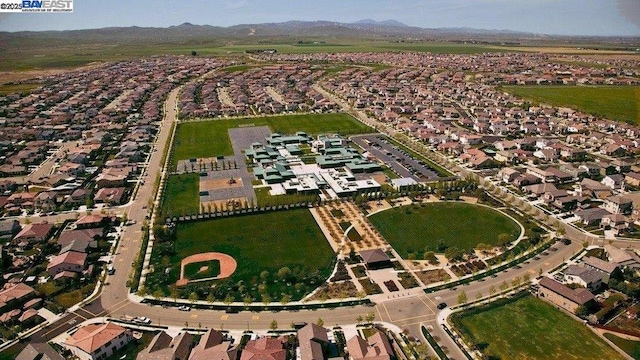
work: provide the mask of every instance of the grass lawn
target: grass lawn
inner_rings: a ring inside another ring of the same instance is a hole
[[[501,359],[578,359],[583,360],[594,359],[623,359],[618,353],[584,325],[542,300],[531,296],[526,296],[515,300],[509,300],[502,306],[489,305],[489,309],[478,308],[452,315],[452,319],[455,325],[461,332],[468,344],[474,344],[480,348],[485,355]]]
[[[640,124],[640,87],[636,86],[504,86],[503,90],[536,103],[544,103],[556,106],[570,107],[588,113],[614,120],[626,122],[632,124]]]
[[[127,345],[106,359],[108,360],[135,360],[138,354],[139,353],[150,344],[156,334],[155,332],[144,332],[141,339],[137,340],[135,339]]]
[[[474,249],[478,243],[497,244],[500,233],[508,234],[511,240],[516,240],[520,232],[518,224],[495,210],[472,204],[448,202],[425,204],[421,206],[409,206],[393,208],[376,214],[369,218],[373,224],[403,258],[407,258],[410,253],[430,251],[438,252],[438,243],[442,242],[448,247],[454,247],[461,251],[468,251]]]
[[[168,217],[195,214],[199,212],[199,173],[191,173],[189,174],[172,175],[168,177],[164,194],[164,200],[162,204],[162,214],[161,219]]]
[[[6,84],[0,85],[0,96],[9,95],[7,94],[19,93],[23,94],[28,93],[32,90],[42,86],[42,84],[26,83],[22,84]]]
[[[187,279],[194,280],[214,277],[220,275],[220,262],[217,260],[212,260],[210,261],[201,262],[195,263],[190,263],[185,266],[184,274]],[[203,267],[206,267],[206,270],[202,271]]]
[[[335,260],[335,255],[319,228],[308,209],[297,209],[288,211],[272,212],[248,216],[239,216],[220,219],[178,224],[174,255],[163,261],[154,250],[152,261],[156,267],[162,269],[161,263],[169,264],[170,272],[165,276],[163,271],[157,271],[146,281],[151,293],[158,287],[166,289],[169,284],[175,283],[179,276],[180,261],[187,256],[204,252],[220,252],[233,256],[239,266],[229,280],[217,280],[216,295],[225,295],[231,293],[238,301],[246,294],[260,300],[262,293],[267,293],[274,301],[278,301],[284,293],[288,294],[295,300],[314,289],[331,274]],[[283,266],[289,268],[290,272],[287,276],[276,275]],[[266,280],[261,277],[263,271],[268,272]],[[259,289],[262,284],[266,285],[266,289]],[[239,281],[244,286],[238,290]],[[203,287],[208,288],[208,285],[203,283]]]
[[[636,359],[640,359],[640,341],[629,340],[622,338],[610,333],[604,335],[607,339],[611,341],[633,358]]]
[[[177,126],[172,161],[172,169],[175,169],[178,160],[207,157],[233,155],[233,151],[228,134],[228,129],[251,124],[258,126],[269,126],[272,131],[287,134],[292,134],[298,131],[303,131],[312,135],[324,133],[356,134],[370,132],[372,129],[356,120],[349,115],[340,113],[330,114],[304,114],[245,119],[229,119],[181,123]]]

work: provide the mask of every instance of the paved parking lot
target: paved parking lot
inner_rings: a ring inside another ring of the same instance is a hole
[[[356,144],[364,149],[383,162],[402,178],[412,178],[418,182],[431,181],[439,179],[438,173],[420,160],[413,157],[391,143],[382,135],[365,135],[361,136],[355,136],[351,138]]]

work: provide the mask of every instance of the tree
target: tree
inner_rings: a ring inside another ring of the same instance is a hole
[[[266,282],[269,276],[269,272],[265,270],[260,273],[260,279],[263,281],[261,282]]]
[[[507,282],[506,281],[506,280],[502,282],[499,287],[501,291],[504,291],[509,288],[509,286]]]
[[[497,291],[494,285],[492,285],[489,289],[489,291],[490,295],[494,295]]]
[[[482,292],[477,292],[476,296],[476,300],[478,300],[482,298],[483,296]]]
[[[360,324],[363,320],[363,319],[362,315],[358,315],[356,318],[357,323]]]
[[[523,278],[523,282],[527,283],[530,282],[531,278],[530,273],[529,275],[528,273],[524,275]]]
[[[322,327],[324,324],[324,322],[322,318],[320,317],[319,317],[316,324],[317,324],[317,325]]]
[[[245,295],[243,298],[243,302],[245,306],[249,306],[253,301],[253,298],[249,295]]]
[[[283,267],[279,269],[277,275],[279,278],[284,279],[290,275],[291,274],[291,270],[287,267]]]
[[[366,314],[365,319],[368,323],[370,323],[374,321],[375,319],[375,314],[372,312],[368,312],[370,313]]]
[[[278,329],[278,322],[274,319],[273,319],[270,324],[270,329],[274,331]]]
[[[157,300],[162,299],[160,298],[164,297],[164,292],[160,289],[158,289],[153,292],[152,296]]]
[[[198,301],[198,294],[194,292],[193,292],[191,293],[190,293],[188,298],[191,303],[196,303],[194,302]]]
[[[263,294],[262,297],[262,303],[266,305],[270,303],[271,301],[271,297],[267,294]]]
[[[468,300],[468,298],[466,293],[463,289],[458,295],[458,304],[463,304],[467,302]]]
[[[513,287],[517,287],[516,286],[520,285],[521,281],[520,277],[516,276],[512,281],[512,283],[511,281]]]
[[[197,51],[193,50],[191,52],[192,57],[193,56],[197,56]]]
[[[498,237],[498,241],[499,245],[504,246],[505,246],[510,242],[510,238],[509,234],[504,233],[500,233]]]
[[[280,302],[283,306],[284,305],[288,304],[291,300],[291,296],[288,294],[284,294],[281,298]]]
[[[223,300],[223,304],[224,303],[227,305],[229,305],[233,303],[235,299],[234,298],[231,294],[227,294]]]
[[[215,302],[215,297],[213,293],[209,293],[206,298],[206,300],[208,303],[212,303]]]

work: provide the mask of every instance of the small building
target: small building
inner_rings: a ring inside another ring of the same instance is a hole
[[[25,284],[21,283],[16,284],[12,285],[7,284],[4,289],[0,290],[0,309],[1,309],[7,306],[14,307],[16,303],[21,303],[29,299],[35,295],[35,290],[31,287]]]
[[[594,269],[601,272],[603,275],[602,281],[605,283],[608,283],[610,278],[615,272],[619,271],[619,263],[605,261],[595,257],[588,256],[583,259],[583,263],[586,267]]]
[[[16,235],[12,241],[13,245],[24,244],[31,244],[40,243],[46,241],[50,237],[52,233],[54,228],[54,224],[44,223],[34,223],[25,225],[20,232]]]
[[[153,338],[150,344],[139,353],[136,358],[138,360],[185,360],[189,358],[191,347],[193,340],[193,335],[186,332],[180,333],[174,338],[173,338],[165,332],[161,331]]]
[[[69,349],[71,352],[81,360],[94,360],[107,358],[120,349],[128,344],[132,339],[130,332],[125,328],[110,322],[103,324],[91,324],[80,328],[65,341],[62,345]]]
[[[621,249],[609,244],[608,244],[604,246],[604,248],[607,254],[607,257],[610,262],[614,262],[619,264],[621,268],[640,269],[640,257],[632,250],[625,250]]]
[[[572,289],[548,277],[543,277],[539,282],[538,296],[572,313],[575,313],[579,306],[589,305],[590,302],[595,302],[595,298],[591,292],[585,288]]]
[[[392,186],[395,190],[400,192],[409,190],[413,187],[414,187],[419,184],[418,183],[415,179],[411,178],[400,178],[396,179],[391,179],[391,184]]]
[[[360,250],[359,254],[368,269],[378,269],[390,267],[392,266],[389,256],[381,249]]]

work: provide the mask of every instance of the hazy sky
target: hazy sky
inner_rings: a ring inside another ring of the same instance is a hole
[[[222,26],[294,20],[324,20],[344,22],[351,22],[366,18],[378,20],[394,19],[413,26],[426,27],[467,27],[483,29],[505,29],[548,34],[577,35],[623,35],[640,36],[640,0],[319,0],[109,0],[74,0],[74,12],[70,14],[0,14],[0,31],[84,29],[117,26],[144,26],[164,27],[187,22]]]

